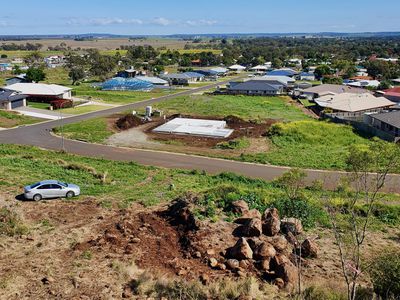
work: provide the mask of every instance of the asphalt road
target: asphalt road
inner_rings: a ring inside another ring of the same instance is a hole
[[[85,156],[101,158],[122,161],[133,161],[140,164],[159,167],[203,170],[210,173],[231,172],[253,178],[258,178],[268,180],[273,180],[291,168],[241,162],[166,152],[114,147],[110,146],[86,143],[77,141],[65,140],[64,142],[65,150],[69,153]],[[216,86],[225,84],[227,82],[220,82],[218,83],[161,97],[90,113],[71,117],[62,120],[52,121],[6,130],[0,131],[0,143],[9,144],[30,145],[52,150],[61,150],[62,144],[62,139],[51,134],[52,128],[61,126],[61,123],[66,124],[74,123],[85,120],[109,115],[135,109],[179,96],[187,95],[206,90]],[[305,170],[308,176],[306,182],[311,183],[316,180],[322,180],[327,188],[334,188],[342,176],[349,176],[344,172],[316,170]],[[400,193],[400,176],[396,175],[389,175],[384,191]]]

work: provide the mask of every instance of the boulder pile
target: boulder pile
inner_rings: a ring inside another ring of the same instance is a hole
[[[268,209],[262,214],[256,210],[250,210],[246,202],[242,201],[237,201],[232,204],[232,211],[241,216],[234,222],[241,224],[232,232],[237,238],[236,243],[225,250],[219,262],[215,257],[210,257],[210,265],[221,268],[221,265],[240,276],[244,276],[248,273],[256,273],[262,278],[271,282],[282,288],[289,288],[294,286],[297,282],[298,274],[295,264],[295,259],[301,257],[316,257],[318,252],[318,247],[312,240],[307,239],[302,243],[298,242],[298,236],[303,233],[301,221],[295,218],[281,219],[278,212],[275,208]]]

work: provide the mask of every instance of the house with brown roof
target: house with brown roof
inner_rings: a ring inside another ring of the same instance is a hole
[[[343,85],[329,84],[323,84],[309,88],[301,90],[301,94],[311,100],[322,97],[328,95],[333,95],[345,93],[354,94],[359,94],[370,93],[364,89],[360,88]]]

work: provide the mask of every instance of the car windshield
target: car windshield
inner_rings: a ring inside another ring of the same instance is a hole
[[[30,188],[34,189],[35,188],[39,186],[40,185],[40,181],[39,183],[36,183],[30,186]]]
[[[58,184],[64,187],[67,187],[69,185],[66,183],[58,181]]]

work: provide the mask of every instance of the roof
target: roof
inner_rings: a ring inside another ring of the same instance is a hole
[[[291,69],[276,69],[278,70],[274,70],[267,73],[266,75],[271,76],[289,76],[287,77],[293,76],[299,73]]]
[[[183,73],[183,74],[191,78],[200,78],[205,77],[205,75],[197,72],[187,72]]]
[[[217,67],[215,68],[211,68],[210,71],[212,72],[221,73],[225,73],[229,70],[228,69],[221,67]]]
[[[321,85],[315,86],[310,88],[304,89],[303,92],[310,93],[319,94],[317,95],[322,96],[330,94],[335,94],[348,93],[361,94],[366,93],[366,90],[364,89],[348,86],[343,85],[327,84],[323,84]]]
[[[205,75],[200,73],[194,72],[186,72],[184,73],[174,73],[162,75],[163,78],[174,79],[182,79],[199,78],[204,77]]]
[[[371,114],[370,116],[373,118],[390,125],[396,127],[396,128],[400,128],[400,112],[398,109],[397,111],[385,112],[386,113]]]
[[[304,72],[300,73],[300,76],[315,76],[315,74],[311,72]]]
[[[246,68],[246,67],[239,65],[235,64],[237,65],[233,65],[229,67],[229,69],[236,70],[245,70]]]
[[[0,102],[6,102],[19,100],[27,98],[26,97],[26,95],[16,93],[13,91],[4,90],[0,90]]]
[[[269,69],[270,68],[264,65],[258,65],[250,69],[253,70],[265,70],[265,71]]]
[[[385,94],[389,94],[389,93],[393,95],[398,94],[400,95],[400,87],[395,87],[390,89],[384,90]]]
[[[368,110],[378,108],[388,107],[396,104],[392,102],[383,97],[376,97],[369,93],[358,94],[346,93],[331,95],[327,95],[317,99],[314,101],[320,106],[325,108],[330,108],[337,111],[352,112],[356,112]]]
[[[369,76],[355,76],[350,78],[352,80],[373,80],[373,77]]]
[[[153,84],[167,84],[169,83],[165,80],[157,77],[141,76],[135,76],[137,77],[135,78],[140,80],[149,82]]]
[[[4,89],[18,92],[23,94],[30,95],[47,95],[52,96],[57,95],[61,95],[73,89],[59,85],[53,84],[29,83],[15,83],[4,88]]]
[[[378,87],[380,84],[380,82],[376,80],[363,80],[361,81],[357,81],[345,83],[347,85],[355,87]]]
[[[249,81],[237,83],[236,83],[228,89],[234,91],[240,91],[244,90],[249,91],[278,91],[280,87],[281,86],[270,84],[267,82],[260,80],[249,80]]]
[[[276,81],[280,82],[285,85],[286,85],[289,83],[293,83],[296,81],[292,78],[287,76],[276,76],[264,75],[266,76],[255,77],[251,80],[259,80]]]

